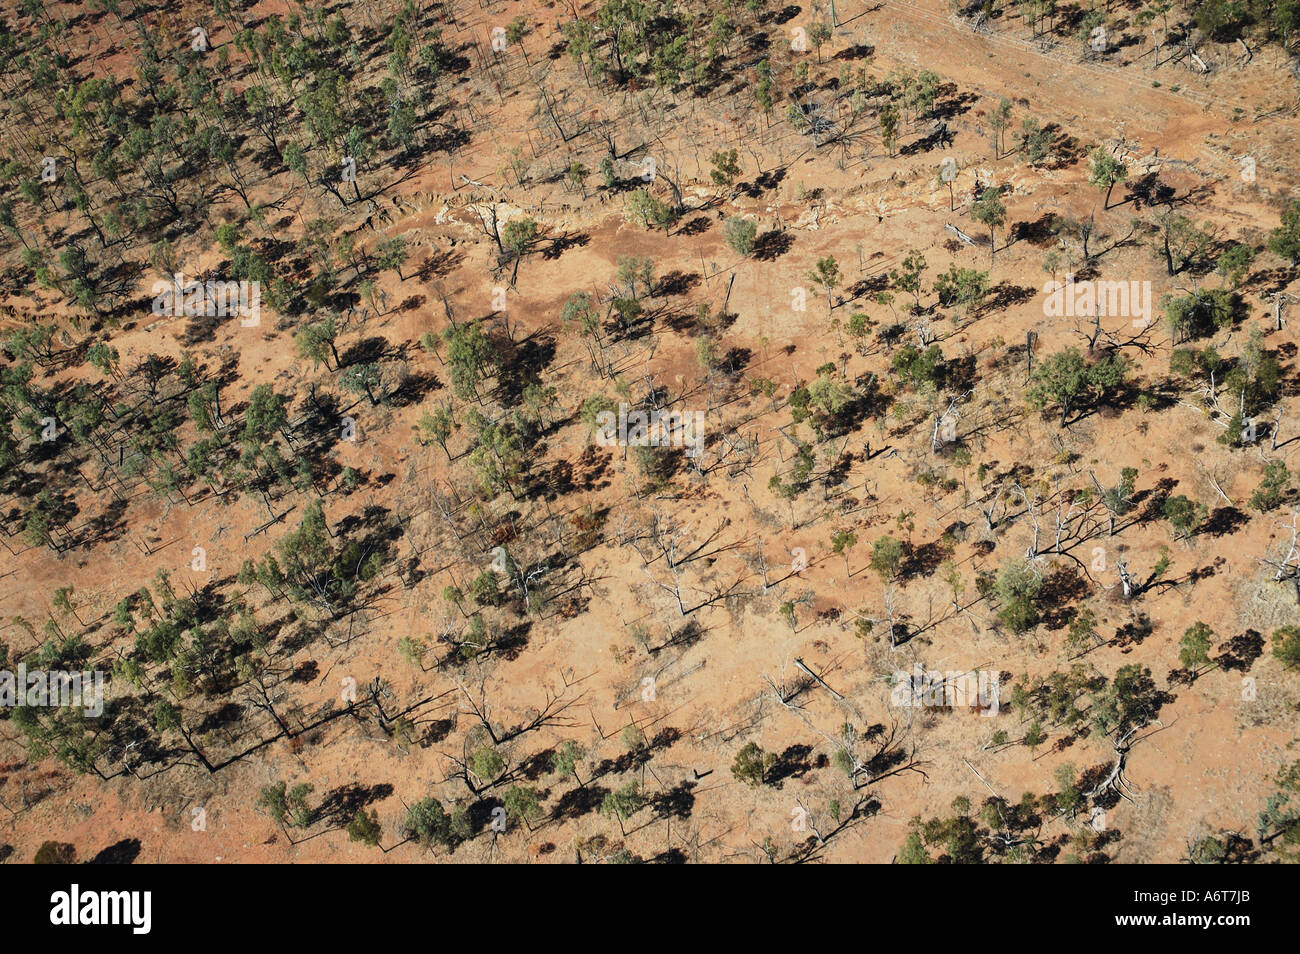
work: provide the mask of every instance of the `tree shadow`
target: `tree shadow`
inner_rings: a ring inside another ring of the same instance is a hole
[[[772,229],[756,238],[752,252],[756,261],[773,262],[788,252],[794,244],[794,239],[792,235],[784,231]]]

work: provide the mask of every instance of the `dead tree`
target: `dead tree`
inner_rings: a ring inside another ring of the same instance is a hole
[[[1274,582],[1290,581],[1298,605],[1300,605],[1300,529],[1298,529],[1298,518],[1300,518],[1300,510],[1292,510],[1290,523],[1282,525],[1292,532],[1285,555],[1280,561],[1263,558],[1259,562],[1275,569]]]

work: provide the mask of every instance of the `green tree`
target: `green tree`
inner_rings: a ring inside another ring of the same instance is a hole
[[[731,766],[732,775],[738,780],[754,787],[765,784],[767,772],[777,763],[775,754],[766,752],[754,742],[749,742],[739,750]]]
[[[914,865],[919,864],[932,864],[933,862],[926,851],[922,843],[921,836],[918,831],[910,831],[906,837],[903,845],[899,851],[896,860],[898,864]]]
[[[914,299],[915,310],[920,311],[919,298],[922,287],[922,277],[928,264],[923,254],[919,250],[911,249],[903,261],[899,269],[893,270],[889,273],[889,278],[895,288],[913,295]]]
[[[1286,210],[1282,213],[1279,226],[1270,233],[1268,244],[1269,250],[1288,261],[1290,267],[1295,268],[1300,259],[1300,200],[1293,200]]]
[[[1198,621],[1187,628],[1179,644],[1179,659],[1182,666],[1189,670],[1198,670],[1203,666],[1214,665],[1208,655],[1214,636],[1213,630],[1206,623]]]
[[[1251,247],[1238,242],[1221,254],[1216,265],[1216,271],[1223,279],[1229,288],[1236,290],[1244,280],[1250,268],[1255,256],[1255,250]]]
[[[822,62],[821,51],[822,46],[831,40],[832,34],[832,30],[830,24],[823,21],[818,21],[813,23],[809,26],[807,35],[809,40],[813,43],[816,49],[819,64]]]
[[[870,564],[871,568],[886,582],[894,580],[900,571],[905,553],[905,548],[903,543],[895,538],[888,536],[884,536],[875,541],[872,545]]]
[[[979,307],[987,296],[989,291],[989,272],[975,269],[960,268],[955,265],[935,280],[934,290],[942,307],[957,307],[958,314],[953,316],[955,322],[960,314]]]
[[[453,459],[446,444],[454,432],[459,429],[459,425],[454,419],[450,405],[446,404],[439,404],[430,412],[425,412],[418,423],[414,427],[417,431],[417,440],[422,446],[434,441],[441,446],[449,461]]]
[[[675,205],[660,200],[645,188],[640,188],[629,194],[627,202],[628,215],[633,220],[647,227],[664,229],[666,235],[671,234],[671,229],[681,215]]]
[[[505,29],[507,42],[518,47],[525,60],[527,66],[529,62],[526,50],[523,45],[523,39],[527,32],[527,24],[522,16],[517,16],[507,24]]]
[[[379,846],[382,831],[377,812],[373,810],[367,812],[364,808],[360,808],[345,828],[350,841],[359,841],[370,846]]]
[[[551,768],[556,774],[562,777],[573,776],[580,786],[583,784],[577,773],[577,764],[587,756],[585,750],[578,742],[571,740],[565,740],[552,754]]]
[[[1215,289],[1196,292],[1170,299],[1165,306],[1165,318],[1175,344],[1207,335],[1231,326],[1239,310],[1239,298],[1228,289]]]
[[[1162,514],[1170,524],[1176,539],[1184,539],[1189,538],[1206,516],[1206,508],[1183,495],[1167,497],[1162,507]]]
[[[1040,576],[1029,566],[1020,562],[1007,562],[1001,567],[994,583],[994,591],[999,603],[998,618],[1015,633],[1023,633],[1039,623],[1037,600],[1043,584]]]
[[[1300,666],[1300,626],[1292,625],[1287,625],[1276,630],[1273,635],[1274,643],[1273,654],[1288,670]]]
[[[539,818],[542,812],[540,795],[537,789],[532,787],[515,785],[506,789],[502,796],[502,801],[508,816],[515,821],[522,822],[531,829],[532,823]]]
[[[404,826],[404,833],[426,849],[435,844],[449,845],[452,841],[450,819],[443,806],[436,798],[427,797],[409,807]]]
[[[1113,155],[1104,148],[1099,146],[1090,154],[1089,175],[1089,184],[1105,192],[1104,208],[1109,209],[1111,196],[1114,186],[1128,177],[1128,171],[1123,161]]]
[[[1249,504],[1253,509],[1265,512],[1272,510],[1279,506],[1290,489],[1290,476],[1288,468],[1282,460],[1278,459],[1266,464],[1264,475],[1258,487],[1250,497]]]
[[[337,322],[332,318],[307,325],[296,334],[294,340],[299,356],[312,362],[315,367],[323,363],[330,370],[329,358],[333,357],[335,370],[342,365],[336,343],[338,332]]]
[[[1106,357],[1090,365],[1086,364],[1077,347],[1069,347],[1043,361],[1034,368],[1026,397],[1032,406],[1040,408],[1055,404],[1061,410],[1060,426],[1065,426],[1072,411],[1102,397],[1120,386],[1124,379],[1126,364],[1123,356],[1118,354]]]
[[[575,159],[571,163],[566,173],[566,178],[571,186],[580,190],[584,201],[587,196],[585,189],[585,182],[589,175],[589,169],[579,161]]]
[[[619,822],[621,831],[624,822],[643,808],[646,804],[646,800],[640,789],[639,783],[635,781],[630,781],[618,789],[606,793],[600,807],[600,814],[607,816],[614,816]]]
[[[990,232],[990,257],[992,262],[995,252],[995,229],[1005,223],[1006,209],[996,188],[990,187],[983,190],[979,198],[971,207],[971,215],[973,219],[987,226]]]
[[[738,151],[733,149],[722,151],[714,152],[710,158],[711,166],[710,177],[713,184],[718,187],[727,189],[730,198],[735,183],[738,179],[741,172],[738,160]]]
[[[482,745],[472,754],[469,764],[469,769],[480,782],[487,783],[495,780],[501,775],[505,768],[505,760],[496,749],[489,745]]]
[[[495,372],[498,358],[495,349],[482,330],[479,319],[446,328],[442,334],[447,346],[447,362],[452,385],[457,395],[463,399],[480,400],[479,388],[485,379]]]
[[[1017,147],[1031,165],[1037,165],[1047,159],[1050,154],[1053,140],[1051,132],[1043,127],[1036,118],[1030,117],[1022,121]]]
[[[363,395],[367,397],[372,406],[378,406],[387,395],[376,396],[376,390],[382,385],[382,377],[378,365],[372,362],[350,365],[344,372],[340,380],[341,385],[347,390],[359,396]]]
[[[833,552],[842,556],[845,562],[846,576],[851,576],[849,568],[849,553],[859,540],[856,534],[852,529],[839,529],[832,534],[831,541]]]
[[[754,220],[736,216],[732,216],[725,220],[723,228],[724,238],[728,246],[739,255],[747,257],[753,252],[755,246],[757,233],[757,224]]]
[[[897,108],[893,103],[887,103],[881,107],[879,113],[880,135],[882,144],[891,158],[895,155],[895,150],[898,140],[899,116]]]
[[[1010,119],[1013,106],[1010,100],[1004,97],[1000,102],[997,108],[989,113],[987,120],[992,136],[995,159],[1001,158],[1004,146],[1003,141],[1006,129],[1010,126]]]
[[[808,273],[808,279],[824,289],[828,305],[828,313],[834,309],[831,300],[832,291],[843,281],[836,259],[832,256],[827,256],[817,261],[815,270]]]
[[[527,254],[537,240],[539,233],[537,222],[531,218],[526,217],[512,220],[505,225],[502,231],[502,243],[516,260],[516,272],[518,267],[518,260]]]

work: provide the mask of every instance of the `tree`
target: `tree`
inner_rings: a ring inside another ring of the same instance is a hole
[[[312,361],[315,367],[323,363],[329,371],[329,359],[332,355],[335,363],[334,369],[341,367],[341,361],[336,344],[338,329],[336,321],[332,318],[307,325],[295,335],[295,345],[300,357]]]
[[[818,260],[814,271],[808,273],[809,280],[821,286],[825,292],[828,304],[828,312],[834,310],[831,301],[831,292],[841,283],[841,276],[836,259],[832,256],[827,256]]]
[[[496,351],[481,328],[479,319],[444,329],[442,334],[447,346],[447,361],[452,385],[457,395],[463,399],[479,400],[479,387],[485,378],[494,371],[497,361]]]
[[[1233,245],[1221,255],[1216,265],[1216,271],[1231,289],[1237,289],[1245,278],[1254,259],[1255,251],[1252,247],[1239,243]]]
[[[1138,472],[1135,468],[1126,467],[1121,470],[1121,477],[1118,485],[1101,489],[1101,496],[1102,502],[1108,512],[1109,520],[1109,535],[1114,536],[1116,519],[1129,512],[1133,505],[1132,501],[1135,491],[1135,484]]]
[[[639,782],[631,781],[614,791],[607,792],[602,801],[600,808],[600,814],[608,816],[613,815],[619,822],[621,831],[624,822],[645,806],[646,800],[640,789]]]
[[[528,471],[528,461],[522,436],[516,419],[509,416],[491,422],[472,408],[469,417],[469,424],[476,433],[475,446],[470,455],[470,461],[478,472],[483,489],[494,494],[504,489],[517,499],[516,481]]]
[[[816,49],[819,65],[821,62],[821,49],[824,44],[830,41],[832,34],[832,30],[830,24],[823,21],[818,21],[813,23],[809,26],[807,35],[809,40],[813,43]]]
[[[1090,154],[1089,184],[1105,192],[1104,208],[1109,210],[1111,195],[1114,185],[1125,180],[1129,174],[1127,168],[1121,160],[1099,146]]]
[[[53,607],[65,616],[71,615],[75,617],[77,616],[72,600],[74,589],[74,585],[68,585],[55,589],[51,601]]]
[[[871,568],[886,582],[894,580],[897,576],[902,564],[905,553],[904,544],[895,538],[888,536],[884,536],[875,541],[872,545],[870,564]]]
[[[944,355],[938,344],[932,344],[923,351],[915,346],[908,344],[899,349],[891,360],[891,367],[895,374],[915,388],[933,388],[938,386],[944,375]]]
[[[508,816],[515,821],[522,822],[530,827],[541,813],[541,804],[540,793],[534,787],[514,785],[507,789],[502,796],[502,801]]]
[[[1091,609],[1084,608],[1075,616],[1067,630],[1066,640],[1068,646],[1072,652],[1081,654],[1101,640],[1096,630],[1097,617]]]
[[[404,832],[407,837],[415,839],[425,850],[434,844],[448,845],[452,842],[450,819],[443,806],[436,798],[426,797],[410,807],[404,825]]]
[[[345,828],[350,841],[359,841],[370,846],[379,846],[382,830],[376,810],[367,812],[364,808],[360,808]]]
[[[994,583],[994,591],[1000,603],[998,618],[1015,633],[1022,633],[1036,625],[1039,619],[1037,599],[1042,587],[1042,578],[1030,567],[1020,562],[1008,562],[1001,567]]]
[[[527,24],[522,16],[517,16],[506,25],[506,39],[511,45],[518,46],[527,66],[529,62],[526,50],[523,45],[523,39],[527,31]]]
[[[287,423],[287,413],[283,397],[275,393],[271,384],[259,384],[253,389],[245,415],[245,425],[241,439],[246,447],[259,448]]]
[[[1273,253],[1287,260],[1291,267],[1295,268],[1300,259],[1300,200],[1294,200],[1281,215],[1279,226],[1270,233],[1268,247]]]
[[[986,225],[990,232],[990,257],[992,262],[995,252],[995,229],[1004,223],[1006,215],[1005,207],[996,188],[990,187],[984,190],[977,201],[971,206],[971,215],[973,219]]]
[[[468,768],[479,781],[485,783],[493,781],[501,775],[505,768],[505,760],[497,750],[489,745],[482,745],[471,756]]]
[[[961,268],[954,265],[935,280],[934,289],[941,306],[948,307],[956,306],[960,313],[979,307],[989,293],[989,272],[975,269]],[[954,322],[958,318],[954,314]]]
[[[579,161],[575,159],[570,165],[566,173],[566,177],[571,186],[578,188],[581,192],[583,199],[586,200],[585,182],[589,174],[588,168]]]
[[[886,149],[888,154],[892,159],[897,144],[899,117],[897,108],[892,102],[882,106],[879,113],[880,134],[882,144]]]
[[[577,773],[577,763],[586,757],[586,752],[580,744],[572,740],[565,740],[552,754],[551,768],[556,774],[562,777],[572,775],[579,785],[583,784]]]
[[[258,807],[264,809],[277,824],[284,826],[291,820],[296,827],[305,828],[310,824],[311,814],[307,806],[307,797],[314,789],[309,783],[298,783],[291,789],[287,789],[286,782],[280,781],[275,784],[261,788],[257,803]]]
[[[1266,464],[1264,475],[1258,487],[1252,494],[1249,501],[1249,506],[1258,511],[1265,512],[1275,509],[1284,499],[1290,488],[1290,477],[1289,470],[1283,461],[1279,459]]]
[[[1300,759],[1279,771],[1274,780],[1279,789],[1267,798],[1265,809],[1260,812],[1258,819],[1258,833],[1261,844],[1269,844],[1282,860],[1294,862],[1300,855]]]
[[[1037,119],[1030,117],[1022,121],[1017,147],[1031,165],[1036,165],[1044,161],[1051,154],[1052,134],[1040,124]]]
[[[1033,371],[1027,397],[1032,406],[1041,408],[1054,403],[1061,411],[1060,426],[1064,427],[1075,408],[1103,396],[1121,385],[1125,374],[1126,364],[1122,355],[1116,354],[1103,358],[1088,366],[1077,348],[1069,347],[1043,361]]]
[[[1006,130],[1009,126],[1012,109],[1012,104],[1010,100],[1004,97],[1000,102],[998,107],[990,113],[987,120],[989,127],[992,132],[995,159],[1000,158],[1003,150],[1003,138]]]
[[[1165,304],[1165,319],[1175,344],[1212,334],[1216,331],[1230,327],[1236,319],[1240,306],[1240,301],[1236,294],[1226,289],[1204,290],[1171,299]]]
[[[710,177],[714,185],[718,187],[725,187],[730,195],[734,184],[740,175],[740,167],[738,163],[738,151],[733,149],[713,153],[710,159],[712,166]]]
[[[759,64],[757,69],[759,80],[754,89],[756,102],[764,114],[765,120],[770,123],[770,116],[775,103],[773,78],[769,59],[764,59]]]
[[[381,385],[381,374],[378,365],[372,362],[350,365],[344,373],[340,382],[344,388],[358,395],[365,395],[373,406],[378,406],[381,402],[381,397],[376,397],[376,389]]]
[[[536,221],[528,217],[508,221],[502,231],[502,244],[515,257],[515,269],[517,273],[519,260],[528,252],[536,241],[539,233],[539,229]]]
[[[645,751],[648,745],[648,741],[644,732],[637,724],[632,723],[624,727],[620,735],[620,740],[626,750],[631,753],[639,753]]]
[[[609,156],[604,156],[601,160],[598,167],[605,188],[612,189],[619,181],[613,161]]]
[[[845,562],[846,576],[852,575],[849,569],[849,553],[859,540],[856,534],[852,529],[841,529],[834,532],[831,539],[833,552],[843,557]]]
[[[120,380],[119,359],[119,353],[117,349],[106,342],[96,342],[87,351],[87,358],[94,367],[102,373]]]
[[[1280,628],[1274,632],[1273,637],[1274,641],[1273,654],[1287,670],[1300,666],[1300,626],[1288,625]]]
[[[1203,622],[1198,621],[1187,628],[1179,644],[1179,663],[1186,669],[1194,671],[1198,670],[1203,666],[1213,665],[1208,653],[1214,637],[1213,630]]]
[[[923,846],[919,832],[911,830],[906,837],[903,845],[899,851],[896,860],[898,864],[914,865],[919,864],[932,864],[933,862]]]
[[[1162,514],[1169,522],[1176,539],[1185,539],[1191,536],[1194,530],[1206,518],[1206,509],[1204,505],[1200,505],[1183,495],[1166,498],[1162,508]]]
[[[1095,728],[1118,739],[1131,730],[1145,726],[1157,717],[1165,696],[1154,684],[1149,668],[1136,664],[1130,664],[1119,668],[1112,680],[1092,693],[1092,705],[1088,712]]]
[[[725,220],[723,229],[725,241],[730,248],[738,254],[746,257],[752,253],[755,246],[757,231],[757,224],[754,220],[736,216],[732,216]]]
[[[913,295],[914,299],[915,310],[919,311],[919,297],[922,286],[921,280],[928,263],[920,250],[912,249],[904,259],[899,269],[893,270],[889,273],[890,280],[897,289]]]
[[[732,763],[731,771],[734,778],[754,788],[765,784],[767,772],[776,764],[776,754],[766,752],[756,743],[751,741],[740,749]]]
[[[452,457],[446,443],[454,431],[459,429],[459,425],[454,419],[450,406],[446,404],[440,404],[431,412],[425,412],[415,427],[418,433],[417,439],[423,446],[435,441],[441,446],[450,462]]]
[[[647,227],[664,228],[666,235],[671,234],[671,228],[678,220],[680,213],[676,206],[658,199],[645,188],[639,188],[628,195],[627,208],[629,217]]]
[[[391,270],[395,273],[400,281],[404,281],[401,271],[408,257],[408,252],[405,240],[401,235],[380,242],[375,251],[374,256],[375,264],[379,271]]]

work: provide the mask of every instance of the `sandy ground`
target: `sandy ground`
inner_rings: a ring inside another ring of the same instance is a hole
[[[581,778],[622,753],[619,734],[627,723],[676,735],[643,768],[611,769],[588,784],[608,790],[636,777],[650,793],[679,793],[685,809],[634,815],[624,839],[615,820],[591,811],[464,844],[453,860],[573,861],[575,842],[600,834],[647,858],[675,850],[700,861],[760,860],[763,839],[788,848],[809,837],[791,826],[802,807],[825,825],[830,803],[871,796],[875,814],[831,838],[822,857],[835,861],[889,862],[914,815],[943,813],[954,797],[1053,792],[1055,766],[1106,767],[1110,746],[1092,737],[1057,751],[1058,731],[1039,749],[986,747],[996,727],[1016,738],[1025,730],[1008,705],[994,717],[891,707],[886,676],[914,664],[1038,676],[1067,665],[1063,624],[1018,637],[993,629],[986,605],[952,618],[948,589],[936,573],[896,588],[896,607],[926,632],[898,649],[854,635],[854,618],[884,613],[884,588],[867,565],[868,542],[887,532],[930,544],[958,519],[972,529],[950,552],[973,592],[973,572],[1023,553],[1031,535],[1024,519],[997,533],[991,554],[966,491],[923,488],[914,477],[931,463],[925,410],[865,426],[847,445],[855,458],[830,504],[814,486],[790,510],[767,489],[790,449],[776,430],[789,416],[738,386],[720,395],[708,423],[757,433],[761,458],[747,475],[677,476],[677,494],[638,502],[628,460],[597,447],[598,482],[552,502],[557,511],[609,507],[604,543],[577,558],[595,584],[581,614],[536,619],[520,654],[425,674],[398,656],[398,639],[433,631],[442,588],[481,569],[442,527],[427,494],[444,481],[467,486],[467,471],[410,438],[423,407],[357,410],[361,439],[338,447],[337,461],[367,474],[361,490],[325,501],[331,523],[370,504],[413,507],[412,533],[398,545],[404,560],[423,539],[425,579],[408,589],[393,574],[357,638],[336,648],[319,639],[276,663],[315,676],[285,689],[285,702],[308,710],[337,701],[344,678],[385,681],[394,703],[449,692],[416,717],[421,729],[452,723],[443,738],[403,748],[367,720],[341,720],[291,743],[282,740],[215,775],[183,766],[146,780],[76,776],[52,760],[30,765],[8,726],[0,782],[14,859],[27,861],[46,838],[74,843],[81,858],[136,838],[141,862],[414,861],[433,858],[396,835],[406,805],[432,793],[448,804],[469,794],[449,773],[475,723],[458,685],[488,694],[496,721],[513,726],[555,693],[575,702],[561,721],[506,745],[511,764],[555,806],[575,785],[538,769],[537,755],[571,738],[590,750]],[[559,347],[545,379],[558,389],[558,414],[574,413],[587,395],[611,390],[593,377],[580,342],[560,329],[559,308],[573,290],[601,288],[621,255],[652,255],[658,275],[690,275],[686,292],[661,296],[657,351],[637,341],[624,356],[630,378],[650,374],[693,407],[710,400],[693,357],[693,331],[669,329],[669,319],[731,293],[723,346],[750,350],[744,375],[773,377],[785,391],[846,351],[848,377],[887,372],[887,354],[857,355],[828,324],[824,298],[811,290],[803,313],[788,304],[818,258],[834,254],[851,281],[882,274],[915,247],[927,255],[927,283],[951,264],[988,267],[988,248],[953,244],[944,223],[981,235],[964,211],[976,182],[1007,184],[1008,224],[1094,212],[1103,228],[1122,230],[1132,206],[1103,209],[1083,161],[1048,170],[993,156],[980,118],[1004,95],[1030,103],[1015,114],[1057,123],[1086,148],[1101,142],[1154,169],[1180,190],[1201,190],[1194,216],[1258,241],[1295,181],[1294,116],[1250,120],[1296,95],[1272,48],[1236,69],[1230,47],[1213,50],[1220,68],[1208,79],[1128,53],[1108,65],[1081,63],[1067,44],[1044,53],[1016,22],[980,36],[948,17],[945,4],[887,2],[837,31],[832,50],[870,43],[869,73],[932,67],[972,102],[951,120],[952,149],[841,164],[800,144],[783,124],[752,146],[765,170],[788,166],[779,186],[696,213],[700,226],[667,237],[624,222],[620,198],[581,199],[558,184],[513,186],[501,162],[534,107],[526,88],[476,100],[484,123],[453,172],[497,186],[503,205],[535,215],[553,234],[583,236],[555,260],[525,260],[507,309],[516,338],[553,338]],[[1207,472],[1242,509],[1264,468],[1257,455],[1216,444],[1218,427],[1190,406],[1091,416],[1066,432],[1019,401],[1024,360],[992,366],[996,340],[1015,344],[1036,330],[1040,355],[1080,341],[1069,319],[1044,319],[1038,293],[1049,244],[999,235],[991,283],[1035,292],[944,335],[944,353],[975,355],[982,375],[961,427],[989,424],[970,443],[974,464],[962,478],[973,497],[982,496],[973,467],[1033,466],[1035,479],[1083,485],[1090,470],[1108,480],[1133,465],[1142,491],[1161,480],[1211,507],[1222,504]],[[1127,762],[1135,796],[1107,811],[1115,861],[1177,861],[1192,834],[1219,827],[1250,834],[1273,772],[1290,759],[1300,685],[1266,653],[1246,672],[1214,671],[1181,686]],[[1168,545],[1179,584],[1128,604],[1116,598],[1113,569],[1083,594],[1107,639],[1141,612],[1154,631],[1134,644],[1101,646],[1083,660],[1107,675],[1129,662],[1148,666],[1162,689],[1178,663],[1178,637],[1195,620],[1210,622],[1222,643],[1251,628],[1267,633],[1298,615],[1257,562],[1284,541],[1279,514],[1253,516],[1233,534],[1175,543],[1160,519],[1123,532],[1107,555],[1147,569]],[[114,603],[163,568],[186,575],[192,546],[206,548],[209,578],[232,580],[242,559],[267,553],[275,538],[242,536],[267,518],[258,499],[161,504],[142,485],[126,511],[127,534],[87,552],[22,551],[0,584],[5,616],[43,620],[54,587],[75,583],[80,614],[105,653],[131,645],[106,622]],[[429,281],[382,276],[393,311],[368,318],[363,334],[412,345],[408,361],[444,384],[429,399],[450,397],[445,370],[413,341],[447,325],[435,283],[463,317],[488,314],[490,244],[474,225],[471,187],[453,190],[449,165],[438,156],[380,200],[382,235],[405,235],[416,249],[412,264],[453,252],[456,264]],[[715,552],[686,566],[687,602],[732,593],[691,614],[703,637],[651,655],[635,648],[628,629],[642,623],[660,644],[686,622],[661,585],[668,577],[614,539],[615,526],[659,513]],[[255,808],[257,789],[277,779],[312,782],[317,800],[350,785],[377,786],[384,852],[351,842],[329,823],[287,834]],[[236,407],[259,382],[293,394],[333,376],[293,358],[290,332],[267,320],[256,330],[222,323],[200,354],[235,353],[240,376],[225,398]],[[841,722],[905,730],[919,768],[856,792],[828,760]],[[754,113],[743,95],[721,100],[664,129],[689,202],[716,192],[695,170]],[[737,214],[786,229],[791,247],[772,261],[738,260],[722,240],[721,216]],[[751,739],[771,751],[807,746],[780,785],[748,789],[728,772],[736,751]],[[112,334],[125,368],[149,353],[179,355],[187,319],[141,321]],[[1177,287],[1149,249],[1133,244],[1101,258],[1102,278],[1151,280],[1157,297]],[[576,417],[536,449],[535,474],[582,457],[589,441]],[[794,678],[799,657],[846,699],[815,689],[784,709],[763,679]],[[530,7],[530,52],[549,50],[562,9]],[[764,593],[753,556],[761,538],[774,582],[801,547],[810,566]],[[1136,356],[1138,381],[1154,384],[1168,373],[1168,341],[1162,327],[1154,355]],[[831,531],[854,526],[861,541],[845,562],[828,550]],[[950,154],[960,165],[954,212],[934,170]],[[503,499],[483,504],[495,520],[514,507],[535,521],[544,508]],[[479,35],[510,11],[474,11],[462,25]],[[567,145],[594,169],[600,153],[594,136]],[[1254,295],[1244,328],[1270,326],[1264,305]],[[1242,183],[1238,155],[1257,155],[1258,182]],[[805,596],[793,630],[777,612],[780,603]],[[899,454],[861,461],[866,436]],[[1267,337],[1272,350],[1296,343],[1290,326]],[[1075,829],[1059,819],[1044,826],[1049,842]],[[860,302],[836,312],[864,309],[883,322],[887,308]],[[269,734],[269,719],[248,714],[255,735]],[[830,48],[816,78],[838,70]],[[654,699],[640,696],[645,677],[655,676]],[[912,511],[913,530],[898,530],[900,512]],[[1300,422],[1284,413],[1283,438]],[[1288,394],[1297,369],[1284,360]],[[558,164],[544,152],[537,173]],[[757,171],[742,149],[746,180]]]

